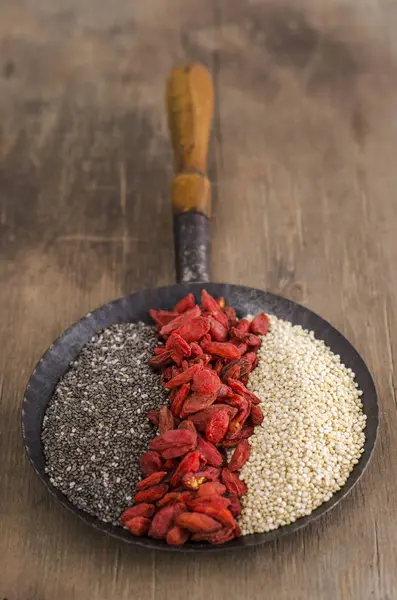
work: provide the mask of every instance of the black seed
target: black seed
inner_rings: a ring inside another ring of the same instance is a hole
[[[167,402],[167,395],[160,383],[159,376],[150,369],[148,362],[157,343],[153,327],[140,323],[114,325],[99,333],[87,344],[58,385],[50,402],[43,423],[42,438],[46,460],[46,471],[51,481],[73,504],[104,521],[116,523],[135,493],[135,485],[141,477],[138,459],[147,449],[149,440],[154,437],[155,431],[146,418],[148,410],[157,408]]]

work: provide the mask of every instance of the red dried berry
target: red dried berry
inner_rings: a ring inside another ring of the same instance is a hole
[[[190,535],[189,531],[178,526],[174,526],[168,531],[166,539],[167,544],[172,545],[183,545],[188,540]]]
[[[120,518],[120,524],[125,525],[127,521],[131,520],[132,518],[139,517],[151,518],[155,512],[155,508],[153,504],[146,503],[142,503],[131,507],[125,510],[122,514]]]
[[[241,504],[239,498],[235,495],[230,494],[229,497],[230,502],[229,509],[233,516],[236,517],[240,515],[242,509]]]
[[[217,394],[205,395],[197,392],[193,392],[193,393],[189,395],[184,404],[181,411],[180,416],[184,418],[197,412],[209,407],[215,402]]]
[[[201,339],[204,335],[208,333],[210,328],[210,324],[207,318],[202,316],[195,318],[177,328],[176,331],[187,343],[196,342]]]
[[[195,426],[193,422],[189,419],[185,419],[178,425],[178,429],[186,429],[192,431],[196,433],[197,431]]]
[[[229,423],[229,415],[227,411],[222,409],[220,410],[214,411],[207,424],[206,429],[206,437],[209,442],[215,443],[219,443],[224,437],[228,429]]]
[[[145,535],[148,531],[151,523],[150,519],[143,517],[135,517],[125,523],[125,525],[132,534],[136,536],[141,536]]]
[[[147,416],[148,420],[152,423],[157,426],[159,423],[159,410],[153,409],[148,411]]]
[[[220,495],[221,496],[226,493],[226,487],[222,483],[218,482],[206,482],[201,485],[198,491],[198,497],[203,496],[216,495],[216,496]]]
[[[146,489],[158,484],[162,481],[167,474],[167,472],[165,471],[159,471],[161,472],[156,472],[143,479],[136,484],[136,488],[138,491]]]
[[[264,418],[264,416],[262,410],[257,406],[253,404],[251,405],[250,418],[254,426],[259,425],[263,422]]]
[[[184,313],[195,306],[195,299],[193,294],[189,293],[176,304],[174,308],[174,311],[178,313]]]
[[[253,320],[250,325],[250,330],[253,334],[262,335],[266,335],[269,329],[269,321],[268,316],[264,313],[259,313]]]
[[[244,481],[240,480],[237,474],[232,472],[229,469],[225,468],[222,470],[221,477],[222,481],[230,493],[239,496],[244,495],[247,491],[247,487]]]
[[[221,528],[221,524],[213,518],[201,513],[194,512],[192,513],[183,513],[176,518],[176,524],[192,532],[205,532],[209,533],[217,531]]]
[[[179,430],[176,429],[165,432],[164,434],[158,436],[152,440],[151,439],[150,445],[151,449],[157,451],[161,452],[168,449],[177,447],[188,446],[195,447],[197,440],[197,435],[193,432],[185,430]]]
[[[190,345],[186,342],[184,338],[180,336],[177,332],[173,332],[168,339],[165,347],[167,351],[175,351],[181,358],[186,357],[190,357],[191,351]]]
[[[232,344],[228,342],[211,342],[206,344],[204,348],[204,352],[223,358],[231,359],[239,358],[241,354],[238,348]]]
[[[194,364],[193,366],[189,367],[181,373],[176,375],[169,381],[163,386],[167,389],[170,389],[191,381],[196,373],[198,373],[203,368],[203,364]]]
[[[210,465],[214,467],[219,467],[223,464],[224,460],[222,455],[213,444],[207,441],[200,437],[198,437],[197,444],[197,450],[206,461]]]
[[[178,312],[172,312],[161,310],[157,310],[151,309],[150,308],[149,313],[151,317],[156,323],[162,327],[168,324],[169,323],[178,316]]]
[[[171,401],[171,405],[170,408],[172,413],[175,417],[179,417],[184,403],[190,392],[190,384],[183,384],[177,391],[175,387],[172,393],[175,391],[175,394]]]
[[[175,425],[173,416],[170,410],[166,406],[162,406],[159,410],[159,423],[158,421],[159,433],[162,434],[166,432],[173,429]]]
[[[247,439],[242,439],[237,445],[230,460],[229,465],[229,471],[238,471],[247,461],[250,455],[251,449],[250,445]]]
[[[192,391],[200,394],[207,395],[218,394],[219,389],[221,385],[221,382],[217,374],[212,370],[208,368],[204,368],[198,372],[194,374],[192,382]]]
[[[176,487],[181,479],[188,473],[193,473],[197,472],[200,466],[200,455],[198,451],[192,451],[187,454],[182,460],[172,476],[170,483],[171,487]]]
[[[145,490],[137,492],[134,498],[134,502],[137,504],[142,503],[152,503],[157,501],[164,496],[168,489],[168,484],[159,484]]]
[[[162,327],[160,331],[160,335],[164,337],[171,334],[175,330],[176,330],[181,326],[188,323],[195,318],[199,317],[201,313],[200,307],[196,305],[191,309],[187,310],[184,314],[179,315],[166,325]]]
[[[162,466],[163,462],[161,458],[157,452],[153,451],[148,451],[141,456],[139,460],[141,470],[145,476],[147,476],[155,472],[160,471]]]

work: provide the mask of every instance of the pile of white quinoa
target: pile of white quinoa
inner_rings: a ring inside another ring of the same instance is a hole
[[[362,394],[354,380],[355,374],[342,364],[338,355],[334,355],[324,342],[314,338],[314,333],[270,315],[270,330],[263,340],[259,355],[259,364],[251,374],[248,387],[260,397],[264,420],[249,440],[251,447],[251,456],[240,472],[248,487],[247,494],[241,498],[243,507],[239,522],[243,535],[269,531],[291,523],[300,517],[308,515],[342,487],[363,451],[365,436],[366,417],[363,413],[360,398]]]

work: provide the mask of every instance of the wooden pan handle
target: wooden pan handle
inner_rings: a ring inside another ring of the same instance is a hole
[[[175,172],[171,191],[173,211],[175,215],[193,211],[210,216],[211,206],[211,190],[210,183],[206,175],[209,138],[213,113],[214,95],[211,77],[207,69],[202,64],[190,64],[173,69],[169,76],[166,89],[166,101],[169,127],[174,156]]]

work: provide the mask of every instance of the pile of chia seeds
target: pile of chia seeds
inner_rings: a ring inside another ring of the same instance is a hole
[[[44,418],[42,436],[46,461],[46,470],[52,484],[60,490],[74,505],[104,521],[116,524],[122,512],[131,502],[135,492],[135,486],[141,477],[138,458],[148,449],[148,443],[156,433],[146,417],[148,410],[158,408],[167,401],[167,395],[160,383],[159,376],[147,365],[158,342],[153,327],[141,323],[114,325],[94,336],[81,352],[57,386]]]

